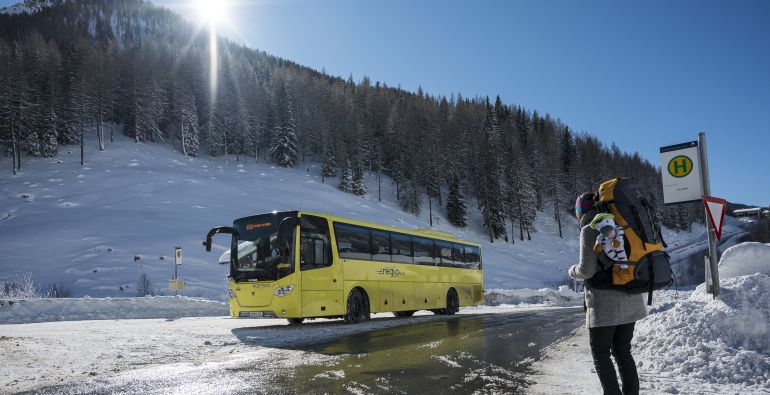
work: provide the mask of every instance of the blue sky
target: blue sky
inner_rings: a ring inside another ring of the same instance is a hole
[[[634,2],[600,1],[440,1],[287,0],[231,1],[227,23],[219,32],[238,42],[344,78],[352,73],[356,81],[365,76],[413,91],[419,86],[433,95],[501,96],[505,103],[514,103],[557,117],[574,129],[596,135],[609,144],[616,142],[624,151],[635,151],[659,165],[659,147],[697,139],[698,131],[707,132],[713,195],[732,201],[770,205],[770,97],[770,1],[656,1]],[[193,1],[161,0],[155,2],[195,18],[197,14],[186,6]]]

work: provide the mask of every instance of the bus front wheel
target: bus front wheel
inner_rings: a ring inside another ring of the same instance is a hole
[[[446,299],[447,307],[439,310],[439,313],[443,315],[453,315],[458,312],[460,307],[459,300],[458,296],[454,288],[452,288],[448,291]]]
[[[354,323],[358,323],[369,319],[370,317],[369,309],[364,296],[360,290],[357,288],[351,291],[348,298],[347,303],[345,319],[345,322],[349,324]]]

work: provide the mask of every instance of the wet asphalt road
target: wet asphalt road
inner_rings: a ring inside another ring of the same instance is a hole
[[[259,357],[237,361],[215,362],[201,366],[173,366],[166,369],[156,367],[79,384],[37,389],[34,393],[241,393],[300,394],[323,393],[385,393],[422,394],[445,393],[520,393],[526,390],[532,363],[539,358],[543,348],[564,337],[584,322],[583,308],[536,310],[504,314],[460,315],[445,319],[420,321],[420,316],[414,319],[415,324],[379,330],[343,337],[330,343],[306,346],[301,349],[262,349]]]

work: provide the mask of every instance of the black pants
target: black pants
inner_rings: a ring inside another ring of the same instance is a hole
[[[639,381],[635,362],[631,354],[631,341],[633,337],[634,323],[620,325],[589,328],[590,343],[595,367],[605,394],[639,394]],[[616,373],[610,357],[611,353],[617,363],[622,382],[622,393],[618,383]]]

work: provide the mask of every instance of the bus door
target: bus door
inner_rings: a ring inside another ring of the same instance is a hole
[[[300,264],[302,299],[302,317],[338,315],[342,315],[344,303],[342,292],[343,287],[342,268],[340,263],[333,262],[328,221],[324,218],[303,214],[300,229]]]

